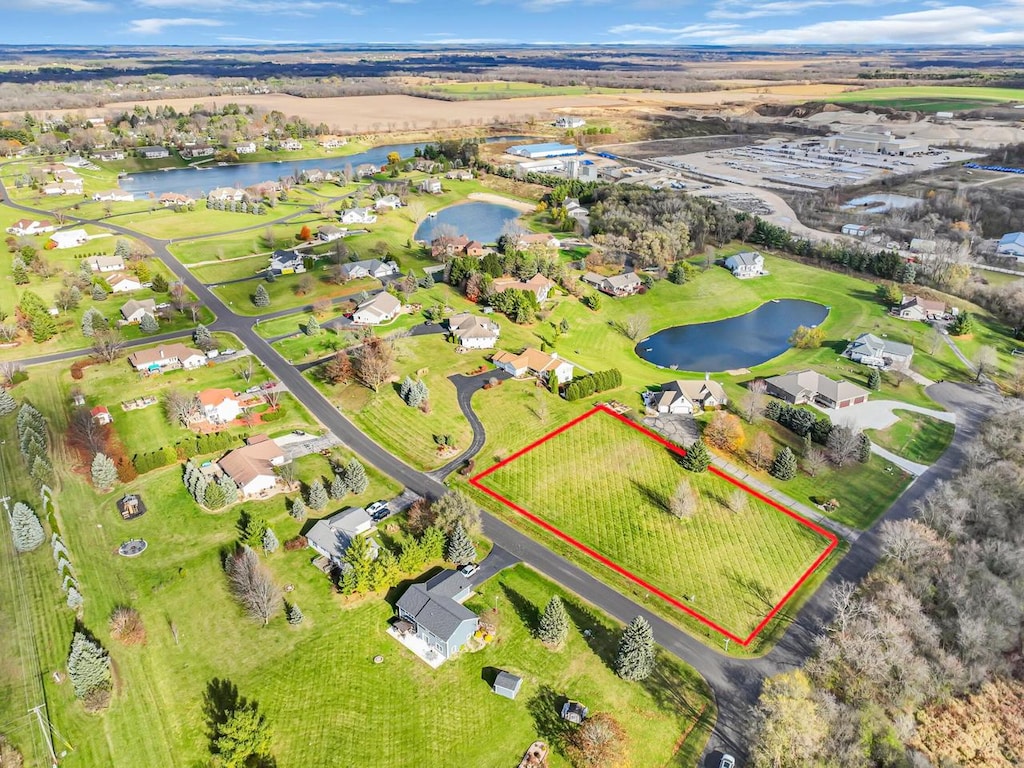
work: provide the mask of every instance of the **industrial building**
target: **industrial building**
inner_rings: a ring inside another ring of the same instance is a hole
[[[514,146],[507,149],[508,154],[531,159],[538,159],[555,157],[570,156],[580,154],[580,150],[575,146],[552,142],[546,143]]]
[[[876,133],[865,131],[852,131],[827,137],[827,147],[829,151],[855,151],[879,153],[893,155],[912,155],[923,154],[929,151],[929,146],[920,140],[905,138],[901,139],[894,137],[891,131]]]

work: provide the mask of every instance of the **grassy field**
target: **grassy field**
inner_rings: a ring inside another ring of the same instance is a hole
[[[1008,102],[1024,102],[1024,89],[956,86],[907,86],[859,90],[827,97],[829,102],[873,104],[895,108],[928,112],[970,110]]]
[[[736,486],[711,473],[690,474],[680,467],[677,455],[611,416],[598,412],[485,476],[481,483],[677,599],[741,638],[746,638],[828,546],[826,538],[750,495],[746,497],[746,510],[731,512],[725,504]],[[685,480],[699,496],[698,508],[691,517],[681,521],[669,512],[669,503],[678,485]]]
[[[953,438],[955,429],[954,425],[927,415],[909,411],[896,409],[893,413],[899,416],[898,422],[883,430],[868,430],[867,434],[873,442],[906,459],[924,464],[931,464],[938,460],[948,447]]]
[[[243,315],[257,315],[270,311],[305,307],[320,299],[333,299],[357,296],[364,291],[381,288],[381,282],[371,277],[338,284],[329,281],[328,265],[321,263],[314,269],[302,274],[280,276],[271,283],[265,280],[251,280],[219,285],[212,289],[235,313]],[[266,288],[271,302],[269,308],[256,307],[251,299],[260,284]],[[300,281],[307,276],[312,277],[313,285],[308,293],[297,293]]]
[[[478,654],[465,654],[433,672],[384,634],[392,607],[379,595],[351,605],[332,592],[323,575],[309,564],[309,551],[279,552],[266,559],[279,585],[292,585],[288,598],[301,606],[306,620],[297,628],[276,617],[266,629],[246,620],[226,592],[220,564],[222,552],[236,539],[239,508],[266,518],[283,541],[302,529],[287,515],[282,495],[215,514],[201,512],[188,497],[176,468],[159,471],[101,497],[90,489],[70,456],[61,452],[58,520],[87,601],[81,622],[109,648],[117,674],[113,705],[101,715],[85,715],[66,682],[55,683],[50,672],[63,670],[74,617],[63,605],[48,546],[28,555],[0,558],[0,609],[7,628],[0,635],[3,676],[0,718],[6,725],[42,699],[34,686],[43,681],[50,719],[73,749],[60,763],[68,768],[123,764],[147,768],[190,768],[208,761],[203,701],[212,680],[227,680],[258,705],[272,727],[274,755],[280,768],[323,764],[341,753],[354,765],[415,766],[456,762],[485,768],[512,765],[535,737],[557,738],[558,722],[553,709],[564,695],[583,700],[594,711],[613,712],[627,729],[630,765],[689,766],[698,758],[714,716],[709,691],[694,671],[661,654],[656,675],[642,686],[621,681],[608,668],[619,633],[614,623],[522,566],[486,583],[468,605],[476,610],[498,606],[500,627],[497,640]],[[577,630],[561,653],[547,652],[529,632],[551,594],[563,595]],[[107,619],[117,605],[131,605],[140,611],[148,629],[148,644],[126,649],[108,636]],[[14,416],[0,420],[7,492],[17,499],[32,499],[13,443]],[[33,400],[49,417],[55,435],[64,423],[68,381],[52,376],[33,390]],[[523,690],[515,703],[493,695],[485,681],[495,667],[523,675]],[[126,523],[115,513],[114,500],[127,490],[139,491],[150,506],[146,516]],[[26,752],[28,768],[45,765],[36,729],[11,727],[11,738]],[[343,503],[363,503],[398,492],[398,486],[371,471],[368,491]],[[130,537],[144,537],[151,545],[143,556],[128,560],[113,553],[121,542]],[[327,471],[327,460],[317,455],[300,460],[299,475],[305,482]],[[7,623],[18,605],[28,607],[28,625]],[[479,723],[500,721],[503,726],[480,737]],[[0,521],[5,556],[10,546],[5,521]],[[568,762],[556,751],[551,765],[564,768]],[[436,738],[438,721],[445,723],[444,739]],[[38,652],[39,674],[30,663]],[[370,662],[379,653],[385,664]]]
[[[607,94],[633,92],[638,92],[638,89],[622,89],[602,87],[576,86],[552,86],[520,81],[489,81],[487,82],[457,82],[422,85],[421,89],[429,93],[445,94],[461,100],[486,99],[500,99],[545,96],[576,96],[590,94]]]

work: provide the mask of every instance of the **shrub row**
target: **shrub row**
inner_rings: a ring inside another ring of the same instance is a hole
[[[619,369],[609,369],[584,376],[573,381],[566,386],[564,394],[566,400],[572,401],[587,397],[595,393],[616,388],[622,385],[622,377]]]
[[[219,432],[192,436],[172,446],[166,446],[151,452],[136,455],[133,460],[136,471],[141,474],[191,458],[195,456],[226,449],[235,443],[236,439],[227,432]]]

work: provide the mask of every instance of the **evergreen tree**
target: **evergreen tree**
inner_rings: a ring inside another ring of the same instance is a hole
[[[624,630],[620,641],[617,655],[614,661],[614,670],[620,678],[631,681],[642,681],[649,677],[654,668],[655,658],[653,634],[650,624],[641,616],[637,616]]]
[[[217,483],[223,494],[224,504],[229,505],[235,503],[239,497],[239,490],[237,485],[233,479],[225,473]]]
[[[307,508],[301,496],[295,499],[292,503],[289,512],[292,518],[301,521],[305,519],[307,515]]]
[[[210,347],[214,344],[212,334],[206,326],[200,323],[195,327],[193,334],[193,340],[196,345],[202,348],[206,348]]]
[[[81,594],[74,586],[70,586],[67,593],[66,603],[69,609],[76,611],[83,606],[84,600]]]
[[[131,255],[131,250],[129,242],[124,239],[118,239],[115,245],[114,256],[119,257],[125,261],[129,259]]]
[[[48,311],[37,311],[30,316],[30,319],[33,341],[40,343],[47,341],[57,333],[57,327],[54,318],[50,315]]]
[[[29,283],[29,277],[24,262],[19,258],[15,258],[12,265],[12,277],[16,285],[25,285]]]
[[[448,538],[445,550],[445,559],[450,562],[461,565],[473,562],[478,556],[474,545],[460,522],[456,522]]]
[[[378,557],[374,560],[371,572],[372,589],[377,591],[391,589],[401,580],[401,572],[396,558],[392,551],[386,548],[381,548]]]
[[[429,289],[435,286],[435,282],[433,277],[430,272],[425,272],[425,276],[420,282],[421,287],[425,289]]]
[[[94,308],[89,308],[83,315],[81,323],[81,332],[86,337],[92,337],[95,331],[94,326],[94,320],[97,315],[102,315]]]
[[[107,297],[107,293],[103,287],[98,284],[94,284],[91,290],[91,298],[96,301],[104,301]]]
[[[321,479],[317,478],[310,485],[307,497],[307,503],[310,508],[316,511],[321,511],[326,507],[329,501],[329,497]]]
[[[957,314],[949,328],[950,335],[955,336],[967,335],[973,332],[974,323],[973,318],[969,312],[963,311]]]
[[[269,295],[264,285],[260,284],[257,288],[252,298],[254,306],[262,308],[269,307],[271,302]]]
[[[52,484],[54,479],[53,467],[45,453],[34,457],[31,467],[30,474],[37,486],[48,485]]]
[[[17,402],[7,389],[3,387],[0,387],[0,416],[5,416],[14,412],[17,408]]]
[[[315,316],[310,315],[305,325],[304,331],[306,335],[311,336],[319,334],[321,330],[320,325]]]
[[[218,483],[206,481],[203,485],[202,495],[196,497],[196,500],[209,509],[218,509],[224,506],[224,491]]]
[[[152,290],[157,293],[163,293],[168,291],[169,287],[167,280],[162,274],[158,273],[153,276],[151,283]]]
[[[559,395],[559,382],[558,377],[551,372],[548,376],[548,386],[549,390],[552,394]]]
[[[446,537],[443,530],[438,526],[430,526],[422,535],[419,542],[421,548],[424,561],[432,561],[437,560],[443,557],[446,541]]]
[[[140,330],[144,333],[156,333],[159,329],[159,325],[155,317],[148,313],[144,313],[139,325]]]
[[[27,505],[21,502],[16,502],[13,507],[10,520],[14,547],[19,552],[26,552],[34,550],[40,546],[45,539],[45,534],[41,525],[33,510]]]
[[[795,456],[789,447],[785,445],[776,456],[769,470],[770,474],[780,480],[787,481],[794,479],[797,473],[797,461]]]
[[[265,553],[270,554],[274,553],[279,548],[279,542],[277,537],[273,530],[269,526],[263,534],[262,543],[262,547]]]
[[[269,755],[271,743],[271,734],[265,719],[252,704],[247,704],[243,707],[232,711],[227,716],[226,721],[216,727],[216,735],[214,741],[215,750],[225,768],[241,768],[252,765],[269,765],[274,763],[270,760],[264,759]]]
[[[412,407],[418,407],[428,398],[429,392],[425,383],[420,380],[418,380],[412,384],[406,400],[407,404]]]
[[[368,486],[369,482],[366,472],[363,466],[356,457],[352,457],[346,465],[344,471],[344,478],[345,484],[351,493],[357,495],[363,493]]]
[[[117,471],[114,461],[103,453],[97,453],[94,457],[91,468],[92,481],[95,487],[101,491],[108,491],[114,487],[118,480]]]
[[[111,668],[109,656],[103,648],[94,640],[83,632],[75,631],[67,663],[68,671],[76,697],[82,699],[99,690],[109,690],[111,683]]]
[[[406,403],[411,405],[410,401],[410,397],[414,384],[414,382],[408,374],[401,382],[399,392],[400,398]]]
[[[68,290],[68,295],[71,308],[77,308],[81,302],[82,298],[82,293],[78,286],[73,284]]]
[[[348,492],[348,488],[344,478],[339,473],[335,473],[330,483],[329,492],[331,499],[337,500],[343,498]]]
[[[559,648],[567,639],[570,626],[569,618],[562,600],[556,595],[550,599],[540,619],[537,632],[538,638],[550,646]]]
[[[876,390],[880,389],[881,383],[881,375],[877,368],[872,368],[868,376],[867,384],[870,390]]]
[[[289,604],[286,611],[286,615],[288,623],[294,625],[300,624],[304,618],[302,611],[296,604]]]
[[[692,472],[703,472],[707,470],[711,462],[711,458],[703,441],[699,438],[687,448],[685,454],[681,459],[681,463],[683,467]]]
[[[861,463],[867,463],[870,461],[871,453],[871,442],[867,435],[862,432],[858,434],[858,449],[857,460]]]

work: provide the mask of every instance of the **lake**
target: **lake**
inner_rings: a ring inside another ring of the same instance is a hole
[[[841,210],[849,210],[860,209],[859,212],[872,214],[885,213],[893,209],[910,208],[923,202],[918,198],[896,194],[871,194],[853,199],[841,206]]]
[[[819,326],[828,315],[829,309],[817,303],[800,300],[783,299],[766,303],[743,315],[713,322],[671,327],[657,333],[636,345],[635,351],[641,358],[662,367],[695,372],[716,372],[749,368],[765,362],[785,352],[790,346],[788,339],[798,326]]]
[[[426,219],[418,226],[413,239],[428,242],[435,237],[434,232],[442,225],[451,225],[457,234],[463,234],[471,239],[487,244],[496,242],[508,222],[513,221],[520,216],[520,212],[513,207],[487,202],[470,202],[453,205],[438,211],[436,217]]]
[[[222,166],[212,163],[200,168],[178,168],[162,171],[140,172],[119,180],[119,188],[135,194],[136,199],[144,199],[151,194],[158,196],[170,192],[189,195],[198,198],[216,187],[236,187],[245,188],[262,182],[296,175],[305,170],[341,171],[350,163],[353,168],[368,163],[378,166],[386,164],[387,155],[394,151],[404,158],[412,156],[417,148],[422,148],[425,143],[405,143],[380,146],[360,153],[333,157],[274,162],[243,163]],[[519,141],[531,138],[522,136],[501,136],[485,138],[484,143],[504,141]]]

